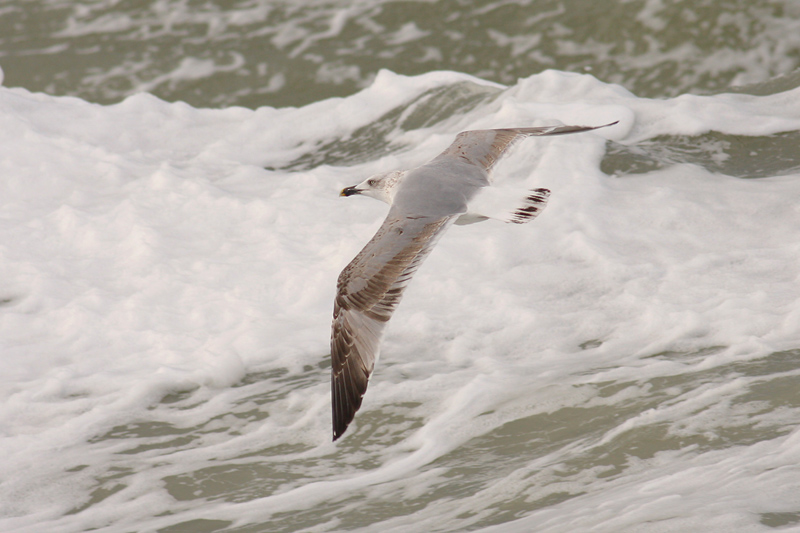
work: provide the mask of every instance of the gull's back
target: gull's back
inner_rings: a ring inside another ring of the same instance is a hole
[[[428,163],[410,171],[399,186],[392,205],[396,212],[408,216],[421,216],[435,218],[449,217],[466,213],[468,204],[474,198],[481,188],[489,185],[488,173],[482,168],[466,161],[451,157],[439,157]]]

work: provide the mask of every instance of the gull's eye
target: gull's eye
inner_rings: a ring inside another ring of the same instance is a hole
[[[373,179],[369,179],[367,182],[368,185],[372,187],[373,187],[377,184],[377,180]]]

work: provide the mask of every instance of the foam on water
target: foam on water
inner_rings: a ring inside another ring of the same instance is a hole
[[[761,530],[799,522],[800,320],[799,175],[793,171],[758,179],[740,179],[680,160],[651,170],[605,174],[600,169],[609,145],[629,150],[667,135],[698,139],[712,133],[762,141],[800,129],[800,88],[770,95],[683,96],[666,100],[645,99],[589,76],[547,71],[507,88],[453,72],[403,78],[384,70],[370,87],[350,97],[286,109],[199,109],[141,94],[109,107],[0,87],[0,202],[0,335],[3,356],[0,362],[0,522],[4,531],[277,531],[362,529],[366,531],[480,529],[500,524],[498,531],[612,531]],[[365,403],[344,439],[330,443],[328,338],[336,275],[374,233],[387,209],[377,201],[338,198],[337,191],[372,173],[421,164],[447,146],[461,129],[563,123],[595,125],[615,120],[621,124],[587,134],[524,141],[497,169],[498,186],[552,189],[550,205],[533,224],[520,227],[489,222],[450,230],[418,273],[391,323]]]

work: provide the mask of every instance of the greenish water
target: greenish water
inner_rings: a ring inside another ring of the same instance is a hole
[[[6,84],[57,95],[73,95],[98,103],[113,103],[137,91],[148,91],[168,101],[183,100],[197,107],[302,105],[327,97],[348,95],[369,84],[381,67],[410,76],[434,70],[455,70],[508,85],[545,69],[590,73],[604,81],[620,84],[642,97],[659,97],[726,90],[732,86],[762,82],[774,76],[791,72],[800,65],[800,4],[792,1],[744,0],[669,1],[521,0],[358,1],[322,0],[299,1],[243,0],[228,1],[145,0],[74,2],[63,0],[1,0],[0,5],[0,63],[6,74]]]

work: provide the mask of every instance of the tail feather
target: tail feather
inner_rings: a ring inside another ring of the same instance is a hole
[[[478,196],[471,201],[468,207],[468,212],[458,218],[455,223],[459,225],[471,224],[489,219],[493,219],[509,223],[519,224],[528,222],[537,216],[545,207],[550,193],[549,189],[538,189],[530,190],[520,203],[519,190],[494,187],[484,187]]]
[[[522,204],[515,210],[510,218],[504,221],[511,223],[520,224],[529,222],[535,218],[545,207],[551,192],[547,189],[535,189],[525,198]]]

